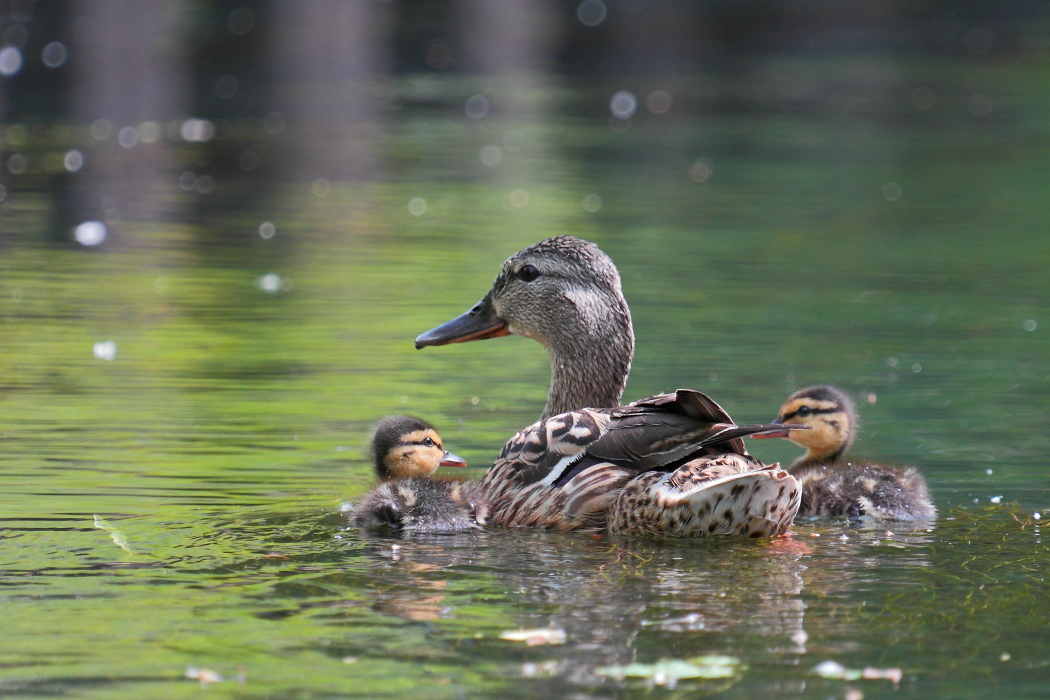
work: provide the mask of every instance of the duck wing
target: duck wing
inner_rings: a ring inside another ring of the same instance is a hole
[[[801,502],[801,487],[791,475],[777,464],[767,466],[750,456],[728,452],[718,455],[708,455],[690,461],[671,472],[652,471],[643,473],[630,480],[619,493],[610,515],[608,530],[615,534],[646,534],[685,537],[721,535],[740,535],[754,537],[770,537],[783,534],[790,526]]]
[[[572,530],[604,528],[620,490],[639,474],[654,471],[664,475],[699,457],[729,453],[747,458],[742,437],[753,433],[783,431],[783,425],[737,426],[723,409],[706,395],[696,391],[683,389],[615,408],[572,411],[536,423],[522,431],[509,441],[481,483],[483,505],[478,520],[502,527],[527,526]]]

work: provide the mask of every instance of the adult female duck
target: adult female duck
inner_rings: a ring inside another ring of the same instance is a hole
[[[416,338],[416,348],[517,334],[537,340],[547,348],[551,360],[552,378],[547,403],[539,421],[511,438],[482,481],[478,521],[503,527],[528,526],[572,530],[586,529],[685,536],[738,534],[761,537],[781,534],[789,527],[800,502],[798,482],[777,465],[767,467],[747,454],[742,438],[747,435],[784,429],[774,425],[737,426],[719,405],[700,392],[685,389],[619,406],[635,350],[631,319],[615,264],[594,244],[568,235],[544,240],[508,258],[487,295],[467,313]]]

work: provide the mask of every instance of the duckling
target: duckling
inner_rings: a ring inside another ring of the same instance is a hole
[[[784,430],[778,425],[737,426],[719,405],[699,391],[683,389],[620,406],[633,357],[634,339],[630,310],[622,294],[620,276],[612,260],[594,244],[571,236],[556,236],[530,246],[507,259],[488,293],[470,311],[417,337],[416,349],[515,334],[540,341],[550,355],[551,381],[547,402],[539,421],[511,438],[482,481],[478,520],[495,526],[607,531],[616,534],[655,534],[686,537],[731,534],[766,537],[784,534],[797,510],[801,491],[798,482],[777,465],[767,467],[747,454],[742,437],[755,432]]]
[[[443,448],[440,436],[430,424],[420,419],[407,416],[387,416],[375,427],[371,449],[375,470],[380,483],[353,508],[351,520],[357,527],[370,529],[391,528],[407,532],[447,532],[478,529],[475,516],[477,492],[476,484],[461,480],[430,478],[431,474],[440,466],[463,467],[467,462]]]
[[[934,518],[937,512],[930,499],[925,479],[914,467],[898,468],[870,463],[845,461],[845,455],[854,438],[857,424],[856,412],[849,397],[839,389],[829,386],[813,386],[793,393],[783,404],[774,423],[802,424],[811,427],[808,431],[790,430],[751,436],[757,438],[785,438],[807,449],[806,453],[792,464],[789,470],[802,484],[802,497],[799,513],[804,515],[861,517],[866,516],[878,520],[917,520]]]

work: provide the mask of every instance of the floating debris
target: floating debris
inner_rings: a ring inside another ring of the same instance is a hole
[[[566,634],[563,629],[537,628],[539,629],[517,630],[511,630],[503,632],[498,636],[501,639],[509,641],[524,642],[529,646],[565,644],[566,640]]]
[[[109,533],[114,543],[119,547],[130,554],[137,554],[129,545],[126,538],[118,529],[111,525],[96,513],[94,516],[94,527],[101,529]]]
[[[243,669],[233,678],[225,678],[220,674],[210,669],[193,666],[188,666],[185,672],[185,677],[194,680],[198,680],[202,686],[206,686],[212,683],[230,681],[234,681],[243,686],[247,680],[247,674]]]
[[[817,675],[826,679],[846,680],[873,679],[885,679],[897,684],[902,680],[902,670],[896,667],[883,669],[868,667],[861,669],[849,669],[837,662],[829,660],[818,664],[812,671]]]
[[[620,680],[627,678],[640,678],[645,679],[658,686],[674,687],[680,679],[715,679],[732,678],[741,674],[746,668],[737,657],[721,655],[706,655],[683,660],[662,660],[652,664],[636,663],[603,667],[596,670],[596,674]]]

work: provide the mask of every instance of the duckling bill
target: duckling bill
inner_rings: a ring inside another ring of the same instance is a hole
[[[878,520],[918,520],[935,518],[936,510],[929,497],[926,481],[914,467],[899,468],[863,462],[846,461],[845,456],[854,439],[857,423],[856,413],[851,400],[839,389],[829,386],[813,386],[794,393],[783,404],[774,423],[806,424],[811,430],[803,431],[792,429],[752,436],[756,438],[784,438],[806,448],[807,452],[793,463],[789,470],[802,484],[802,497],[799,513],[803,515],[860,517],[865,516]]]
[[[432,425],[420,419],[407,416],[389,416],[376,425],[371,448],[374,468],[380,483],[354,507],[350,520],[355,526],[368,529],[392,529],[407,532],[451,532],[476,529],[476,485],[466,481],[430,477],[440,467],[464,467],[467,461],[444,449],[440,436]]]

